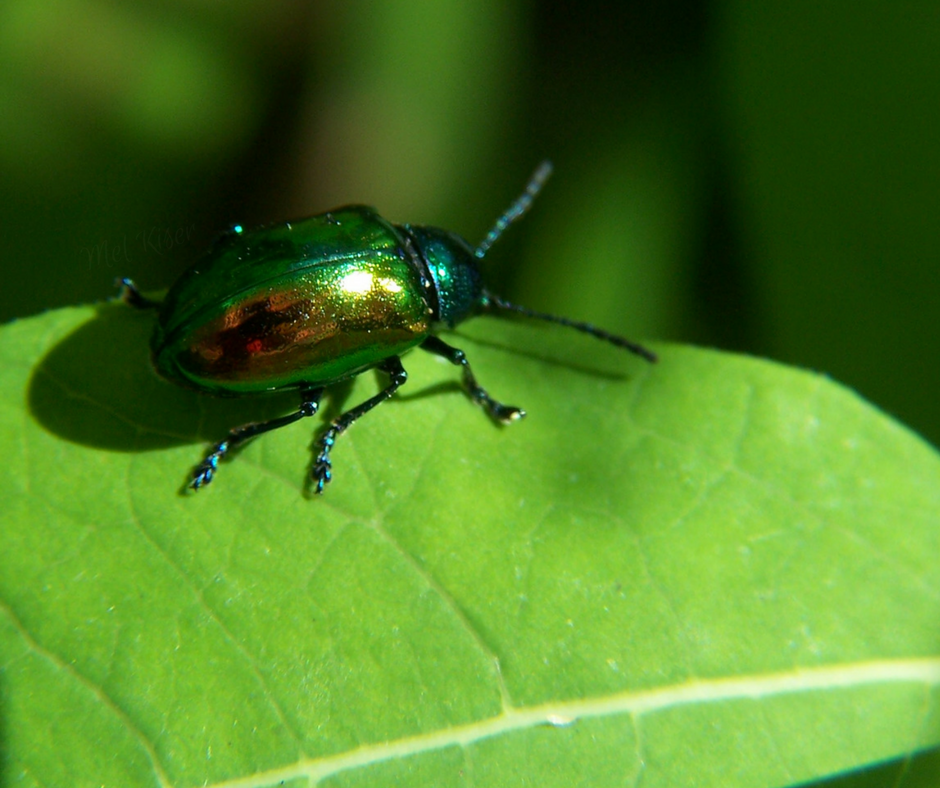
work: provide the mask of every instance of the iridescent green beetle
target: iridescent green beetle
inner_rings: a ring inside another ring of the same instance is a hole
[[[227,396],[297,389],[302,400],[298,411],[272,420],[237,427],[212,448],[193,473],[190,485],[194,490],[211,482],[223,455],[255,436],[316,414],[324,388],[376,367],[390,376],[389,385],[373,397],[336,418],[321,437],[312,475],[318,494],[331,479],[330,452],[338,435],[364,414],[393,395],[408,378],[399,356],[416,345],[462,367],[466,390],[497,422],[510,423],[526,415],[522,409],[497,402],[477,382],[463,352],[433,335],[438,326],[453,326],[478,313],[510,312],[569,326],[654,361],[657,357],[646,348],[585,323],[529,310],[503,300],[485,290],[478,263],[508,226],[523,216],[551,173],[551,164],[543,161],[524,190],[476,249],[455,233],[431,227],[391,224],[366,206],[348,206],[313,217],[246,232],[238,225],[174,283],[161,305],[144,298],[130,279],[121,280],[124,301],[139,308],[160,307],[159,318],[151,343],[154,366],[168,380],[193,389]]]

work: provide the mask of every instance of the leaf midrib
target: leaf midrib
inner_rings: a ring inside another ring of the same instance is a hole
[[[940,656],[844,663],[812,668],[797,668],[792,671],[703,680],[699,679],[648,690],[632,691],[605,696],[544,704],[525,708],[507,707],[497,716],[434,732],[361,747],[355,750],[319,758],[302,760],[288,766],[209,785],[207,788],[260,788],[304,777],[312,784],[342,772],[455,746],[465,747],[487,738],[541,726],[566,727],[580,720],[629,714],[635,719],[647,713],[704,703],[763,698],[812,691],[825,691],[883,684],[907,683],[940,686]]]

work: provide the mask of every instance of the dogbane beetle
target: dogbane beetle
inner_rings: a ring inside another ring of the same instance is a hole
[[[655,362],[656,356],[645,347],[585,323],[530,310],[499,298],[484,287],[478,263],[506,229],[527,212],[553,169],[547,160],[537,168],[523,191],[476,248],[456,234],[438,228],[387,222],[371,206],[351,205],[305,219],[246,231],[238,224],[173,284],[161,304],[144,298],[130,279],[119,280],[125,302],[139,308],[160,308],[151,343],[153,364],[163,378],[195,390],[223,395],[239,395],[292,389],[300,392],[299,410],[281,417],[237,427],[211,449],[193,472],[189,486],[195,490],[212,482],[222,457],[249,439],[315,414],[325,388],[375,367],[390,376],[389,385],[374,396],[337,417],[319,438],[311,473],[318,494],[332,478],[330,453],[338,436],[363,415],[393,395],[408,379],[399,356],[416,345],[461,367],[466,391],[496,422],[511,423],[526,415],[522,409],[495,401],[477,381],[463,351],[449,345],[434,334],[438,327],[450,327],[481,313],[511,313],[568,326]]]

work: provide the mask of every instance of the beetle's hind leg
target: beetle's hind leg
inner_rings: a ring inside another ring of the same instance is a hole
[[[129,278],[124,277],[115,279],[115,285],[120,289],[119,297],[128,305],[137,309],[151,309],[160,307],[160,302],[149,299],[143,296],[133,281]]]
[[[251,423],[232,429],[224,440],[215,445],[205,458],[194,470],[188,486],[195,490],[210,483],[216,473],[219,462],[225,454],[258,435],[287,425],[306,417],[316,415],[324,388],[302,388],[301,393],[302,400],[299,409],[295,412],[281,417],[258,423]]]
[[[407,381],[407,374],[398,357],[394,356],[380,363],[377,367],[388,374],[391,380],[387,387],[366,401],[336,418],[319,440],[320,451],[312,467],[312,477],[316,484],[316,494],[322,494],[325,485],[331,481],[332,475],[329,455],[337,437],[367,412],[391,397],[399,387]]]
[[[455,365],[462,366],[464,385],[470,397],[476,402],[482,405],[490,416],[495,420],[501,423],[509,423],[521,419],[526,415],[524,410],[514,406],[505,405],[491,398],[485,389],[479,385],[462,350],[451,346],[435,336],[430,336],[422,342],[421,347],[430,352],[443,357]]]

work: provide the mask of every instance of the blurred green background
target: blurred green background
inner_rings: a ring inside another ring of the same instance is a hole
[[[490,261],[493,289],[526,305],[596,322],[636,338],[679,340],[753,353],[828,372],[940,444],[940,271],[940,5],[877,2],[822,4],[798,0],[666,2],[374,0],[241,0],[215,4],[189,0],[5,0],[0,7],[0,198],[2,204],[0,320],[112,296],[115,275],[132,275],[146,290],[166,287],[218,233],[236,221],[249,225],[320,212],[345,202],[371,202],[393,221],[440,225],[478,241],[542,158],[552,158],[557,172],[533,213],[496,248]]]

